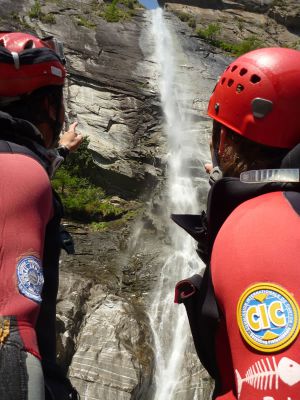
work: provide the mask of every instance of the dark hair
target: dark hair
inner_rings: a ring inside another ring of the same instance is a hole
[[[266,146],[252,141],[236,133],[232,130],[226,127],[226,131],[228,140],[222,156],[218,161],[224,176],[239,177],[241,172],[254,169],[278,168],[283,158],[289,151],[288,149],[278,148]],[[214,149],[218,149],[220,140],[220,133],[222,125],[216,121],[213,122],[213,135],[212,140]]]
[[[25,119],[35,125],[44,122],[49,122],[49,116],[47,111],[44,106],[43,101],[44,98],[47,97],[49,104],[54,106],[57,111],[57,116],[60,109],[62,100],[63,86],[47,86],[36,90],[30,94],[23,95],[20,99],[9,104],[1,107],[0,103],[0,110],[6,112],[15,118]]]

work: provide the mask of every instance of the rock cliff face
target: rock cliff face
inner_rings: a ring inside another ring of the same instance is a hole
[[[18,1],[0,0],[0,26],[2,30],[20,29],[41,35],[54,35],[65,43],[68,73],[66,88],[67,118],[69,123],[78,118],[80,130],[90,138],[90,147],[99,170],[98,181],[112,193],[123,197],[144,199],[143,213],[136,218],[129,218],[126,223],[114,222],[105,230],[92,233],[87,226],[65,221],[75,240],[76,256],[62,255],[59,296],[57,306],[58,361],[69,371],[70,378],[85,400],[153,400],[154,343],[148,312],[160,275],[161,267],[173,250],[168,235],[168,223],[169,213],[165,188],[165,170],[167,155],[167,145],[163,130],[163,120],[157,81],[158,74],[153,52],[154,45],[151,33],[151,13],[138,8],[132,18],[109,24],[99,15],[105,2],[92,0],[82,1],[78,0]],[[179,66],[180,74],[186,77],[188,90],[191,94],[189,111],[195,121],[195,130],[203,147],[202,161],[208,158],[207,145],[211,126],[205,112],[207,100],[217,77],[229,61],[195,35],[194,30],[171,13],[166,13],[168,24],[173,33],[181,62]],[[226,19],[226,28],[231,35],[257,29],[259,19],[260,32],[267,30],[263,25],[270,17],[248,11],[247,1],[233,2],[217,0],[193,1],[193,8],[182,3],[166,4],[167,9],[176,12],[192,13],[199,25]],[[209,399],[211,384],[207,375],[195,359],[194,351],[190,349],[190,359],[183,372],[181,391],[175,394],[176,400],[193,400],[196,392],[190,389],[201,386],[200,398]],[[274,20],[276,12],[284,17],[284,9],[273,7],[272,25],[268,25],[270,42],[287,35],[292,42],[296,36]],[[232,18],[243,18],[245,29],[232,24]],[[199,201],[205,202],[207,186],[203,185],[199,194]],[[259,8],[259,2],[252,0],[253,5]],[[264,4],[264,10],[270,11],[269,5]]]
[[[212,24],[217,25],[218,29],[217,38],[225,44],[234,44],[243,41],[249,41],[257,40],[261,47],[276,46],[285,46],[300,49],[300,5],[298,1],[292,0],[221,0],[211,1],[201,0],[190,2],[178,0],[165,1],[161,0],[160,4],[170,11],[175,12],[180,18],[188,20],[195,33],[199,29],[205,30]]]

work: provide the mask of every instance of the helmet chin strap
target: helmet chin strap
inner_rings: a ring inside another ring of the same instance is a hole
[[[49,119],[49,124],[53,133],[53,137],[52,141],[51,146],[52,147],[56,145],[57,141],[62,130],[63,124],[58,120],[60,119],[52,120],[54,119]]]
[[[55,111],[55,118],[53,118],[48,114],[47,122],[49,125],[52,131],[53,136],[52,138],[51,147],[55,146],[62,130],[63,125],[63,121],[61,121],[61,109],[62,95],[55,106],[56,110]]]
[[[220,168],[219,167],[219,161],[218,163],[219,158],[218,155],[218,151],[215,149],[213,149],[212,156],[212,160],[213,168],[210,173],[209,176],[209,184],[212,186],[219,180],[223,177],[223,174]]]
[[[225,144],[226,136],[226,128],[222,127],[220,134],[220,140],[218,148],[213,148],[212,155],[212,160],[213,168],[211,171],[209,175],[209,183],[211,186],[213,185],[224,176],[219,166],[219,160],[220,162],[219,153],[223,152]]]

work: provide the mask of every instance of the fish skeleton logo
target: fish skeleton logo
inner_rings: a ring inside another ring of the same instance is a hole
[[[263,283],[258,283],[247,289],[240,297],[237,308],[237,320],[240,331],[245,341],[252,347],[263,352],[272,352],[280,350],[286,347],[294,341],[298,334],[300,329],[299,318],[299,308],[297,303],[291,294],[283,288],[275,284]]]
[[[274,356],[272,358],[268,358],[257,360],[247,371],[244,378],[242,377],[237,369],[235,370],[237,383],[238,400],[240,397],[243,385],[246,383],[254,388],[258,390],[279,390],[280,382],[281,381],[290,386],[294,386],[300,382],[300,364],[289,358],[285,357],[281,358],[278,364]],[[274,397],[264,397],[265,400],[274,400]],[[288,400],[292,400],[289,396]]]

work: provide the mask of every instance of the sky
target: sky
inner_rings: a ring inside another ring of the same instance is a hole
[[[147,9],[153,9],[158,7],[158,5],[157,0],[139,0],[140,3],[144,5]]]

